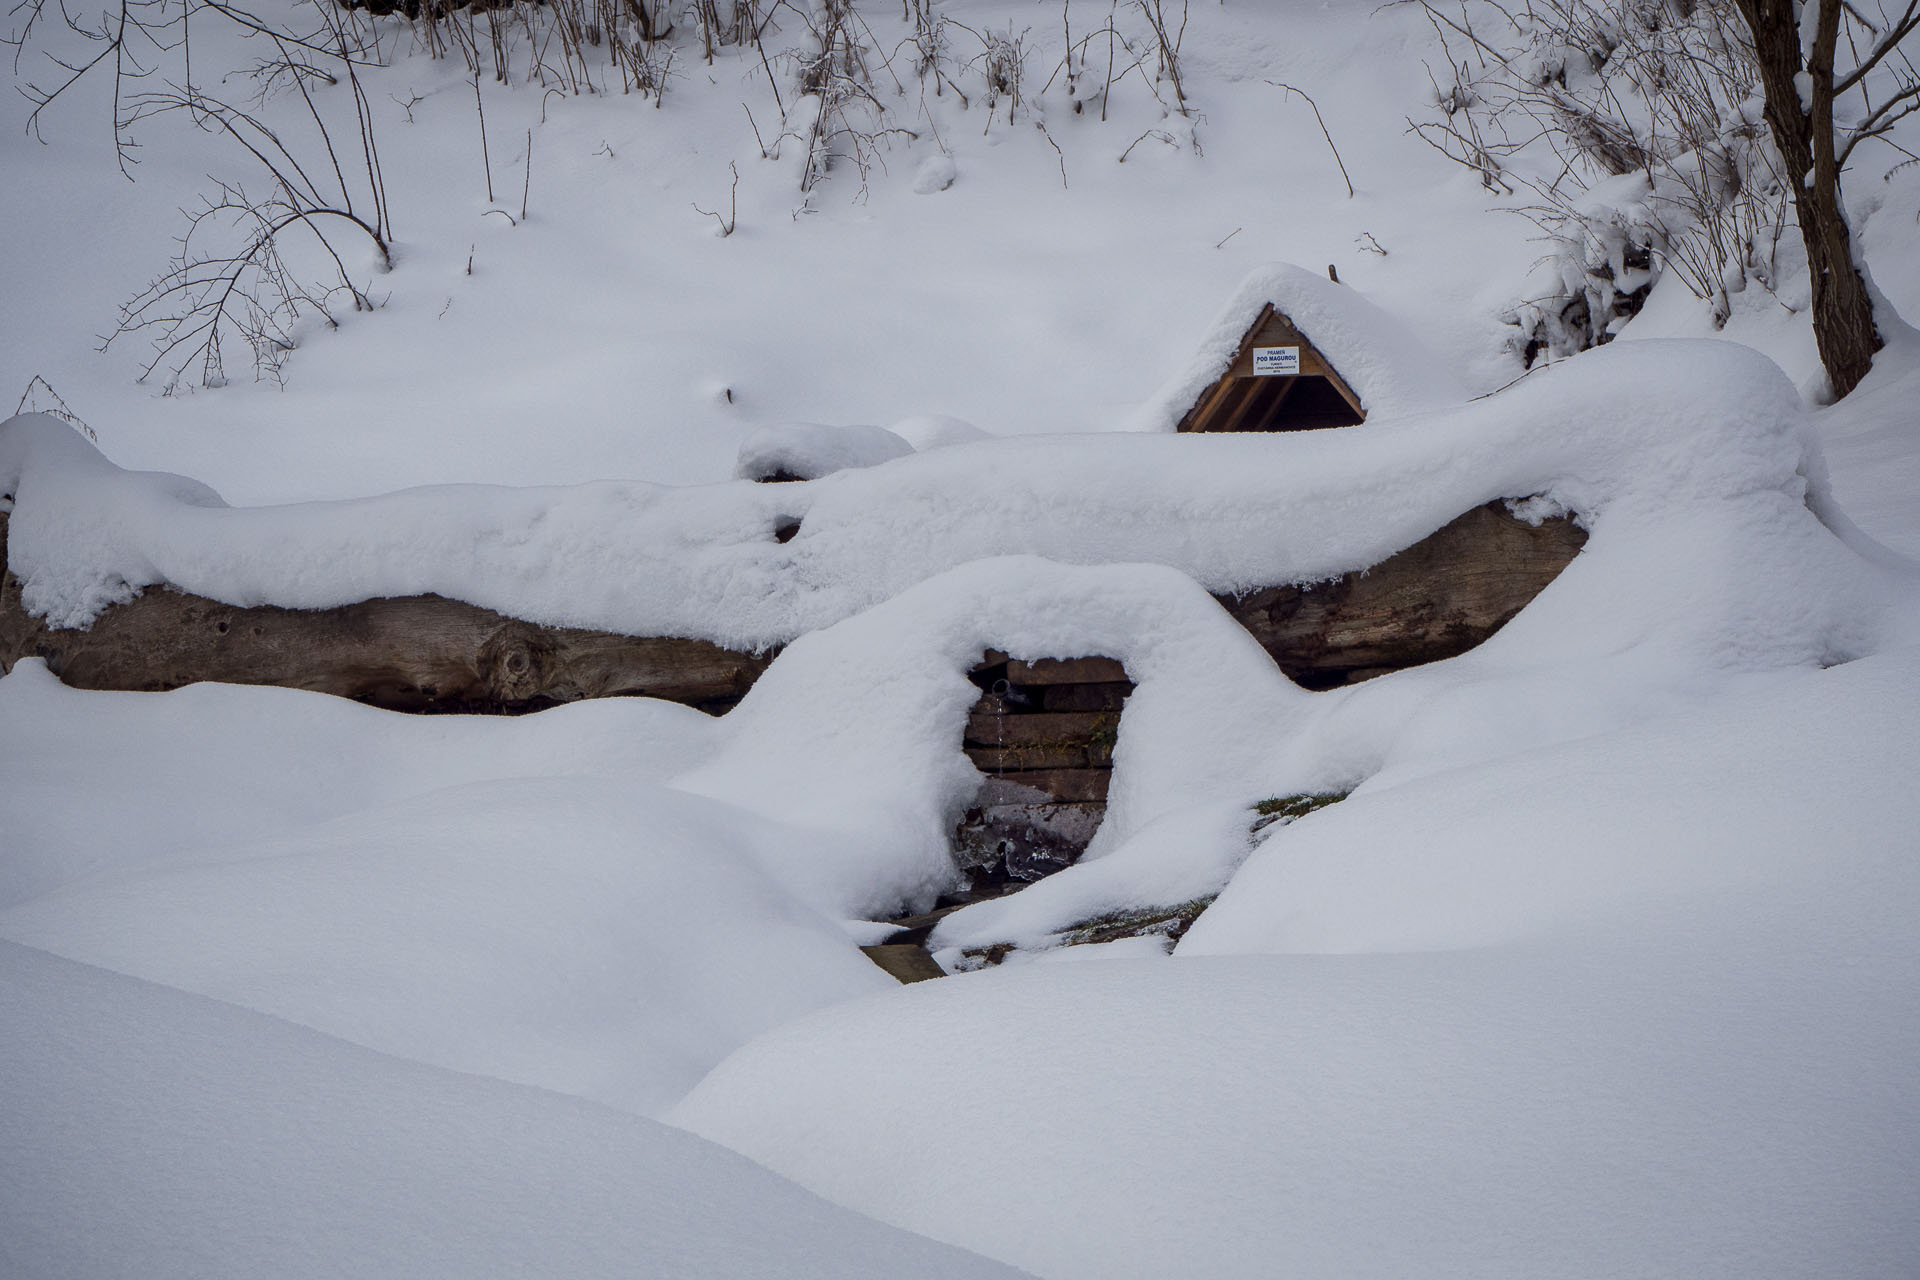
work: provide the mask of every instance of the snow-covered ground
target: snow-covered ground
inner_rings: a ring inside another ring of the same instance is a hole
[[[397,235],[378,310],[302,331],[283,378],[161,395],[125,340],[98,357],[90,339],[166,257],[172,214],[226,158],[214,138],[150,121],[135,184],[113,168],[102,93],[89,79],[27,138],[17,103],[0,138],[0,392],[44,377],[98,439],[41,415],[0,424],[10,560],[34,608],[72,626],[141,587],[303,607],[434,590],[537,620],[788,647],[727,717],[639,699],[572,705],[517,719],[401,716],[299,691],[204,685],[159,695],[75,692],[30,659],[0,680],[0,1263],[6,1276],[403,1274],[1034,1275],[1910,1275],[1919,1264],[1920,806],[1920,340],[1887,312],[1888,347],[1855,395],[1821,408],[1800,276],[1737,294],[1724,331],[1670,279],[1615,344],[1521,379],[1500,324],[1541,252],[1527,226],[1405,128],[1427,110],[1434,32],[1413,7],[1196,4],[1183,46],[1192,117],[1166,116],[1140,76],[1076,113],[1056,82],[1058,5],[945,0],[955,42],[1004,31],[1028,48],[1022,105],[919,97],[894,6],[868,13],[900,127],[865,180],[844,164],[802,198],[793,154],[763,156],[780,118],[759,57],[727,47],[709,67],[685,28],[663,101],[483,83],[496,202],[486,201],[470,80],[384,19],[390,66],[366,69]],[[945,836],[980,778],[958,746],[985,647],[1025,657],[1116,655],[1139,685],[1123,717],[1109,817],[1085,862],[1018,895],[949,916],[930,945],[1022,944],[1006,967],[901,989],[856,950],[952,883]],[[1492,641],[1461,657],[1322,694],[1293,687],[1206,592],[1331,576],[1374,563],[1472,507],[1502,497],[1578,516],[1592,536],[1570,569]],[[1171,424],[1264,301],[1282,301],[1369,401],[1364,427],[1290,437],[1172,437]],[[1849,180],[1862,251],[1892,309],[1920,317],[1920,169]],[[1045,950],[1072,923],[1220,895],[1169,958],[1153,940]],[[1254,834],[1252,805],[1273,795],[1352,790],[1343,802]],[[692,209],[720,206],[740,171],[735,234]],[[1313,94],[1355,193],[1305,102],[1273,81]],[[1068,7],[1077,39],[1106,18]]]

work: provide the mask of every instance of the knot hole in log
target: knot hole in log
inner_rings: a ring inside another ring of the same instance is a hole
[[[556,667],[557,645],[550,634],[529,624],[513,621],[501,627],[483,645],[479,654],[479,672],[490,697],[508,703],[523,703],[544,692]]]

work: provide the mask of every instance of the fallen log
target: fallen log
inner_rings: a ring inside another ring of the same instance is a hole
[[[378,599],[322,610],[232,606],[159,586],[107,611],[87,630],[55,630],[25,613],[19,582],[10,570],[0,575],[0,672],[24,657],[40,657],[67,684],[86,689],[159,691],[201,681],[277,685],[328,692],[393,709],[417,711],[517,712],[584,698],[646,694],[718,712],[738,701],[771,661],[772,653],[748,654],[693,639],[636,637],[583,629],[540,626],[437,595]],[[1583,545],[1586,533],[1564,517],[1530,525],[1496,503],[1478,508],[1369,570],[1310,587],[1274,587],[1221,601],[1298,683],[1320,688],[1464,652],[1499,629],[1559,573]],[[1009,663],[1009,674],[1031,682],[1039,704],[1056,711],[1116,710],[1126,688],[1110,659],[1080,659],[1069,662]],[[6,516],[0,513],[0,564],[5,564]]]
[[[1368,570],[1310,586],[1275,586],[1220,601],[1263,645],[1290,679],[1308,688],[1325,689],[1399,669],[1455,656],[1480,644],[1507,623],[1570,563],[1587,539],[1586,531],[1568,517],[1548,518],[1534,525],[1513,515],[1502,501],[1471,510],[1429,536]]]
[[[202,681],[283,686],[331,693],[387,708],[408,711],[520,712],[584,698],[644,694],[718,712],[738,701],[773,658],[771,653],[749,654],[692,639],[634,637],[584,629],[544,627],[436,595],[377,599],[321,610],[231,606],[168,588],[150,588],[129,603],[111,607],[86,630],[55,630],[26,614],[19,580],[9,571],[0,577],[0,671],[25,657],[43,657],[56,676],[75,688],[158,692]],[[4,560],[7,518],[0,514],[0,561]]]

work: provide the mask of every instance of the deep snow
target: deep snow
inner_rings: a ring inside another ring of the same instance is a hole
[[[556,1094],[385,1056],[255,1013],[0,941],[0,1070],[8,1085],[0,1132],[0,1270],[12,1278],[234,1280],[372,1275],[466,1280],[527,1275],[830,1278],[865,1276],[1011,1277],[1017,1273],[830,1206],[730,1153],[659,1124]]]
[[[741,1150],[843,1204],[1055,1277],[1273,1274],[1588,1277],[1615,1274],[1895,1276],[1910,1271],[1920,1227],[1912,1180],[1920,1111],[1908,1068],[1920,1046],[1920,873],[1910,855],[1920,818],[1908,745],[1920,710],[1920,652],[1910,649],[1823,672],[1805,672],[1642,726],[1356,795],[1276,830],[1167,960],[1027,967],[966,975],[832,1008],[765,1037],[733,1056],[668,1117]],[[931,1162],[892,1144],[904,1132],[941,1153]]]
[[[0,1268],[25,1275],[334,1273],[1000,1274],[861,1214],[1061,1277],[1192,1274],[1906,1275],[1918,1256],[1913,804],[1920,680],[1920,343],[1902,326],[1854,396],[1820,408],[1802,271],[1737,295],[1724,331],[1669,281],[1614,345],[1519,380],[1500,324],[1541,250],[1467,175],[1409,136],[1438,46],[1414,8],[1287,3],[1195,5],[1184,48],[1193,119],[1164,118],[1138,79],[1117,87],[1107,123],[1038,85],[1059,56],[1054,10],[1011,0],[944,0],[943,13],[1027,41],[1027,101],[1014,117],[906,93],[884,169],[835,171],[802,206],[792,155],[763,161],[745,117],[777,119],[758,58],[682,54],[664,103],[484,85],[496,182],[533,152],[529,217],[512,226],[483,202],[468,80],[385,24],[395,66],[369,71],[399,235],[380,310],[302,334],[286,382],[165,396],[130,383],[137,347],[92,356],[90,339],[165,256],[171,209],[229,160],[192,131],[150,135],[136,184],[114,173],[92,83],[32,141],[1,119],[0,388],[45,375],[99,439],[40,416],[0,424],[0,491],[12,500],[9,556],[35,607],[71,625],[140,587],[306,607],[432,589],[544,620],[788,646],[750,696],[723,719],[641,699],[571,706],[517,719],[407,718],[294,691],[203,686],[165,694],[81,694],[24,661],[0,687]],[[1084,863],[1015,897],[949,916],[934,945],[1052,944],[1061,928],[1107,911],[1221,895],[1169,960],[1155,940],[1027,953],[1005,970],[897,989],[854,949],[950,882],[944,834],[979,778],[958,747],[971,664],[988,645],[1030,657],[1114,654],[1132,674],[1108,820]],[[1292,687],[1205,594],[1367,566],[1483,501],[1577,514],[1593,536],[1570,570],[1491,642],[1459,658],[1318,695]],[[1369,401],[1363,429],[1274,439],[1172,438],[1166,430],[1264,301],[1281,300]],[[1920,315],[1919,167],[1849,176],[1858,243],[1893,308]],[[1256,800],[1352,787],[1333,807],[1250,836]],[[652,1117],[663,1113],[858,1212],[846,1214]],[[1308,108],[1272,80],[1313,92],[1359,190],[1351,200]],[[691,210],[725,197],[729,162],[742,172],[736,234]],[[773,466],[822,476],[782,486],[728,480]],[[194,57],[249,51],[205,32]]]

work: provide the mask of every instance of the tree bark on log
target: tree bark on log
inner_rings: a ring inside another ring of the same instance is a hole
[[[773,658],[771,653],[746,654],[694,639],[633,637],[591,630],[540,626],[436,595],[376,599],[324,610],[232,606],[158,586],[126,604],[111,607],[87,630],[55,630],[25,613],[19,580],[8,570],[0,580],[0,671],[24,657],[41,657],[64,683],[87,690],[164,691],[201,681],[284,686],[330,693],[398,711],[523,712],[587,697],[651,695],[718,712],[738,701]],[[0,515],[0,563],[5,561],[6,516]]]
[[[27,657],[41,657],[64,683],[84,689],[159,691],[201,681],[275,685],[327,692],[401,711],[519,712],[590,697],[645,694],[719,712],[739,700],[773,658],[690,639],[634,637],[584,629],[544,627],[436,595],[374,600],[322,610],[231,606],[159,586],[107,611],[87,630],[55,630],[26,614],[17,577],[0,574],[0,671]],[[1221,600],[1298,683],[1320,688],[1461,653],[1491,635],[1545,587],[1576,554],[1586,535],[1568,519],[1553,519],[1532,527],[1493,502],[1368,570],[1311,587],[1283,586]],[[1083,664],[1020,664],[1023,674],[1039,680],[1100,676],[1106,668]],[[6,517],[0,514],[0,563],[5,563]]]
[[[1587,533],[1568,517],[1545,519],[1535,526],[1512,515],[1501,501],[1469,511],[1433,534],[1369,569],[1317,585],[1273,587],[1220,601],[1263,645],[1290,679],[1308,688],[1324,689],[1389,671],[1459,655],[1483,642],[1520,611],[1566,567],[1586,541]]]

